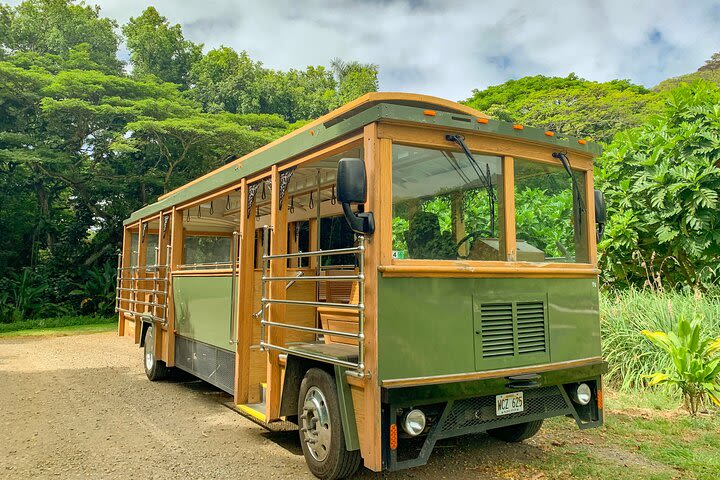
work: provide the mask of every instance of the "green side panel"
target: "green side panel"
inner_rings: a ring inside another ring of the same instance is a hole
[[[173,281],[174,304],[176,319],[176,329],[178,335],[202,342],[223,349],[233,351],[230,342],[230,310],[231,276],[227,275],[210,277],[192,276],[174,276]]]
[[[596,279],[446,278],[395,278],[379,276],[379,336],[378,343],[380,380],[454,374],[580,359],[601,356],[598,288]],[[494,308],[510,312],[508,342],[496,356],[483,355],[485,347],[490,352],[497,344],[482,334],[495,327],[495,320],[482,317],[483,308],[488,311]],[[528,341],[526,335],[518,338],[518,327],[544,332],[545,346],[540,351],[532,349],[535,344]],[[543,306],[534,320],[526,321],[528,308],[533,308],[533,302],[540,302]],[[528,322],[539,322],[536,326],[526,327]]]

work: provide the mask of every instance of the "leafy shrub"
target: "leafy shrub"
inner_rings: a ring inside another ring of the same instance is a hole
[[[682,393],[686,409],[694,416],[705,403],[705,398],[709,397],[716,405],[720,406],[720,341],[720,337],[714,338],[703,335],[701,319],[697,317],[691,322],[682,315],[679,319],[676,332],[668,332],[643,330],[641,333],[664,352],[672,361],[672,367],[646,376],[650,379],[649,386],[662,385],[677,387]]]
[[[602,291],[600,299],[602,343],[604,356],[609,365],[606,381],[617,389],[630,390],[643,388],[645,384],[643,376],[671,368],[672,362],[670,358],[647,341],[640,332],[644,330],[669,332],[675,329],[678,317],[693,318],[697,316],[704,318],[703,327],[708,334],[714,337],[720,336],[720,298],[715,295],[695,293],[691,294],[671,291],[665,292],[631,288],[623,291],[613,292]]]
[[[634,261],[633,255],[639,252],[644,258],[657,260],[667,284],[706,288],[720,279],[720,170],[718,163],[720,156],[720,86],[699,80],[692,85],[683,85],[669,92],[661,115],[639,128],[618,134],[598,160],[597,178],[599,187],[606,193],[609,217],[604,239],[600,244],[603,272],[607,279],[619,285],[642,284],[646,278],[644,266]]]
[[[108,262],[101,267],[92,267],[85,273],[83,281],[77,284],[77,288],[69,293],[80,297],[80,310],[88,312],[95,312],[100,315],[108,315],[112,313],[115,304],[116,272],[115,267]]]

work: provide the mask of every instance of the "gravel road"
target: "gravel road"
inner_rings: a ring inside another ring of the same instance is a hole
[[[203,382],[184,375],[176,375],[169,381],[151,383],[145,378],[140,350],[127,339],[118,338],[112,332],[86,335],[0,338],[0,478],[17,479],[41,478],[166,479],[220,479],[313,478],[307,470],[295,432],[269,432],[226,406],[231,397]],[[483,435],[448,440],[438,445],[428,466],[390,474],[375,474],[362,469],[356,478],[474,479],[479,478],[540,478],[535,471],[523,467],[525,461],[537,460],[550,440],[541,434],[528,442],[510,447]],[[509,470],[507,459],[514,466]]]

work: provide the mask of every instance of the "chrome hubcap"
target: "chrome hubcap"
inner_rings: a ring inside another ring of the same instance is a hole
[[[152,370],[154,363],[154,348],[153,327],[149,327],[146,333],[145,340],[145,366],[148,371]]]
[[[330,421],[327,403],[324,395],[321,390],[313,386],[307,391],[303,405],[303,412],[301,416],[301,430],[302,438],[314,459],[318,461],[324,461],[328,455],[331,441],[332,427]]]

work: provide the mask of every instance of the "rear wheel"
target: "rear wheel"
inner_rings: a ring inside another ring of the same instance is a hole
[[[168,373],[168,368],[164,362],[155,358],[155,325],[151,324],[147,329],[145,333],[144,346],[144,364],[145,372],[149,380],[154,381],[160,380],[166,378]]]
[[[361,458],[359,450],[353,451],[347,451],[344,436],[335,381],[331,375],[321,369],[313,368],[307,372],[301,384],[298,405],[298,420],[301,446],[309,469],[317,477],[323,480],[330,480],[346,478],[354,474],[359,467]]]
[[[543,419],[535,421],[508,426],[490,430],[488,430],[488,434],[501,440],[512,443],[520,442],[532,437],[539,431],[543,423]]]

